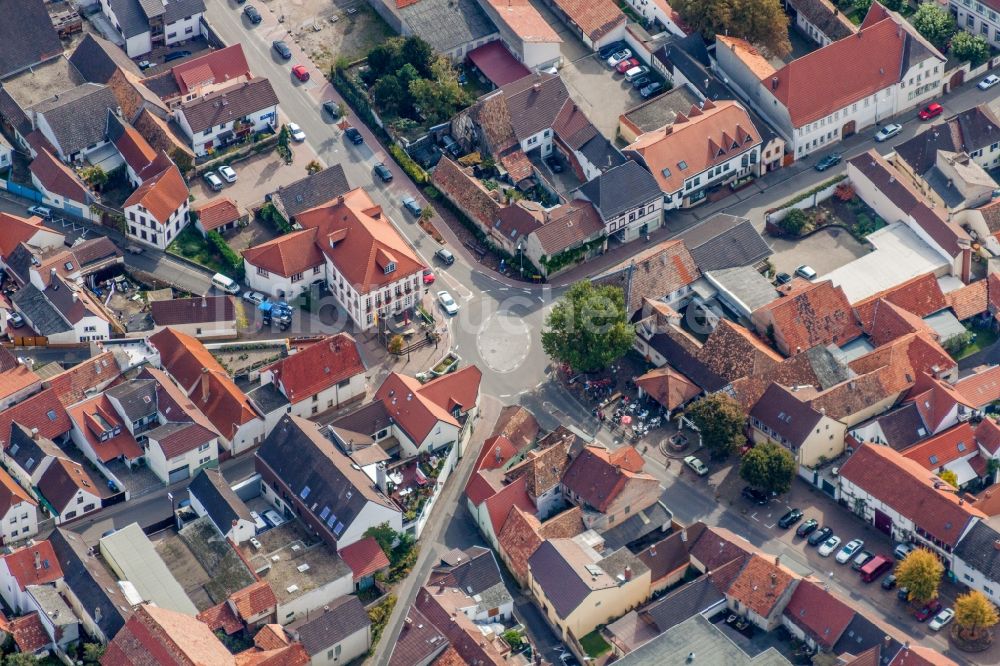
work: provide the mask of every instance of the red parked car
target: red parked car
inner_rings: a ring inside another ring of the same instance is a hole
[[[930,103],[919,112],[919,118],[922,120],[928,120],[943,114],[943,107],[938,103]]]
[[[429,285],[435,282],[436,277],[433,272],[429,269],[424,269],[422,278],[424,285]]]
[[[620,62],[616,67],[616,71],[619,73],[624,73],[629,70],[640,65],[639,61],[633,57]]]
[[[310,77],[309,71],[307,69],[304,65],[296,65],[292,68],[292,72],[297,79],[302,82],[307,82]]]
[[[914,617],[920,622],[924,622],[929,618],[937,614],[942,608],[942,604],[936,600],[932,600],[914,613]]]

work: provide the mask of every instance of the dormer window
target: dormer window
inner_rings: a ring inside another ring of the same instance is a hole
[[[395,262],[388,262],[384,268],[384,273],[386,274],[390,274],[396,270],[396,266]]]

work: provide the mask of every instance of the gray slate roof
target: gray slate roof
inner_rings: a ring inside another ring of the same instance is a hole
[[[107,0],[118,21],[121,32],[126,39],[136,36],[149,31],[148,20],[138,0]]]
[[[928,436],[928,431],[924,424],[917,406],[916,402],[909,402],[898,408],[884,414],[875,419],[882,431],[885,441],[875,442],[880,444],[884,444],[898,451],[903,451]]]
[[[88,33],[73,52],[69,59],[86,81],[105,85],[117,69],[121,68],[134,75],[140,76],[140,71],[133,61],[129,59],[123,50],[99,36]]]
[[[1000,551],[994,546],[1000,538],[1000,533],[985,522],[979,520],[962,539],[957,545],[954,551],[955,556],[964,561],[967,565],[983,574],[989,581],[1000,582]]]
[[[50,440],[41,435],[36,441],[31,435],[30,429],[21,424],[13,423],[10,430],[10,441],[6,449],[6,453],[19,467],[30,475],[34,473],[46,457],[63,455],[62,451]]]
[[[453,566],[448,566],[435,570],[441,572],[447,572],[449,580],[444,581],[446,585],[452,586],[471,596],[481,593],[502,582],[498,566],[491,550],[477,546],[473,546],[464,551],[460,551],[463,560]]]
[[[883,654],[894,655],[898,652],[902,646],[899,642],[891,638],[888,645],[883,645],[886,637],[885,631],[873,623],[860,613],[855,613],[854,618],[850,623],[833,648],[833,653],[839,655],[846,652],[857,655],[878,645],[888,648],[883,650]]]
[[[282,409],[290,403],[287,397],[276,387],[274,383],[267,383],[259,386],[251,390],[246,392],[247,397],[260,409],[263,414],[267,414]]]
[[[108,0],[113,12],[117,18],[122,32],[126,38],[133,37],[149,31],[149,19],[158,16],[163,16],[163,20],[167,24],[173,23],[179,20],[205,11],[205,5],[204,0],[171,0],[165,4],[162,0]]]
[[[706,276],[726,289],[734,297],[744,304],[751,313],[779,297],[779,293],[771,282],[755,269],[749,266],[738,266],[734,268],[725,268],[706,272]]]
[[[191,495],[197,498],[206,511],[208,516],[222,535],[230,530],[234,520],[241,519],[254,522],[249,509],[246,505],[236,494],[217,469],[206,469],[201,470],[190,483],[188,490]]]
[[[198,133],[210,128],[238,120],[250,114],[278,105],[279,100],[267,78],[256,78],[249,81],[235,85],[183,104],[179,110],[187,120],[193,133]]]
[[[497,32],[497,28],[475,0],[422,0],[399,10],[403,20],[413,33],[428,42],[437,52],[446,54],[461,46],[474,42]]]
[[[728,382],[695,357],[686,349],[666,334],[656,333],[649,341],[650,346],[661,354],[669,361],[669,365],[690,379],[698,386],[708,392],[714,392],[722,389],[727,386]]]
[[[205,11],[205,4],[204,0],[171,0],[166,4],[165,13],[165,22],[169,24]]]
[[[703,272],[745,266],[752,266],[764,260],[774,252],[748,219],[726,214],[718,214],[677,236],[684,242],[696,264]]]
[[[289,220],[301,212],[323,204],[338,196],[347,193],[351,189],[342,166],[337,164],[282,187],[270,195],[271,200],[285,218]]]
[[[365,607],[355,595],[347,595],[334,600],[328,604],[322,613],[300,619],[286,627],[290,634],[300,642],[310,656],[318,655],[357,632],[364,630],[371,624]]]
[[[626,546],[643,538],[655,531],[662,529],[664,525],[669,525],[673,516],[666,504],[666,498],[663,494],[660,499],[649,507],[634,513],[624,521],[605,531],[601,535],[604,540],[605,548],[615,550]]]
[[[695,615],[618,660],[617,664],[624,666],[688,666],[692,663],[699,664],[724,664],[728,666],[790,666],[790,662],[772,647],[753,657],[745,652],[709,621],[700,615]],[[695,654],[695,662],[688,661],[691,654]]]
[[[118,587],[115,581],[101,563],[92,555],[88,555],[88,548],[80,536],[58,527],[48,538],[64,575],[65,584],[79,600],[81,605],[88,613],[109,640],[121,629],[132,612],[131,607]],[[100,619],[96,618],[99,610]]]
[[[596,207],[605,221],[616,217],[623,213],[662,197],[662,193],[654,177],[636,162],[629,160],[579,187],[578,191]]]
[[[32,327],[39,335],[48,336],[73,330],[72,326],[67,323],[45,295],[29,282],[13,295],[12,299],[18,310],[23,313]]]
[[[606,138],[602,134],[597,134],[583,145],[579,150],[588,160],[592,164],[603,172],[624,164],[628,161],[616,147]]]
[[[2,9],[4,19],[0,21],[0,80],[38,63],[62,53],[62,45],[42,0],[3,0]]]
[[[31,108],[37,114],[42,114],[51,128],[56,140],[57,147],[67,156],[86,148],[90,145],[104,141],[107,125],[107,114],[109,109],[118,111],[119,105],[111,89],[103,85],[91,83],[86,83],[37,104]]]
[[[789,390],[773,382],[751,410],[750,416],[759,421],[789,442],[791,446],[797,448],[805,441],[822,418],[822,414],[814,409],[807,403],[800,400]]]
[[[505,98],[509,113],[511,124],[518,140],[524,140],[544,130],[552,127],[565,102],[570,98],[568,90],[559,76],[546,73],[536,73],[504,86],[500,89]],[[537,90],[533,87],[538,84]]]
[[[152,414],[157,410],[156,383],[153,379],[137,379],[119,385],[109,389],[105,392],[108,397],[118,401],[127,418],[134,422]]]

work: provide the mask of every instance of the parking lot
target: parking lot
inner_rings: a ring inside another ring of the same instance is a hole
[[[819,275],[824,275],[870,252],[869,247],[859,242],[845,230],[837,228],[828,228],[801,239],[790,240],[770,237],[766,238],[774,251],[771,259],[776,271],[792,274],[799,265],[810,265]]]

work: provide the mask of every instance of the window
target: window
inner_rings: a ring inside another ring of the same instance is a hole
[[[73,518],[76,517],[77,513],[75,510],[66,512],[65,517],[68,520]]]
[[[83,496],[82,495],[78,495],[76,499],[77,499],[77,504],[82,504],[84,500]]]
[[[83,511],[86,512],[93,511],[95,508],[95,504],[91,503],[92,504],[88,504],[83,507]]]
[[[974,15],[970,14],[966,16],[966,22],[968,27],[974,27],[975,23]]]
[[[207,451],[210,447],[210,443],[205,442],[207,443],[201,444],[198,448],[198,452],[200,452]]]
[[[987,36],[988,39],[989,33],[989,27],[986,23],[982,23],[981,26],[981,33]]]
[[[264,268],[258,267],[257,268],[257,274],[262,277],[266,277],[265,278],[269,277],[269,271],[265,270]]]
[[[131,221],[135,221],[136,218],[135,213],[134,211],[130,211],[129,214],[129,218]]]
[[[291,282],[296,282],[300,281],[304,278],[303,277],[302,273],[296,273],[291,276]]]
[[[193,27],[187,27],[185,30],[185,34],[188,35],[193,33]]]
[[[176,33],[170,33],[167,35],[167,39],[175,39],[177,35]]]
[[[682,171],[687,169],[688,165],[685,160],[681,160],[678,164],[678,168]]]
[[[384,268],[384,272],[385,274],[389,274],[395,271],[396,269],[396,264],[393,262],[388,262],[386,266]]]
[[[31,526],[24,526],[21,531],[22,533],[26,533],[29,531],[30,527]]]
[[[203,465],[211,460],[211,456],[206,456],[199,459],[198,465]]]
[[[319,275],[321,272],[322,268],[319,266],[313,268],[313,275]]]
[[[10,524],[15,524],[17,520],[17,517],[15,516],[10,518]]]

